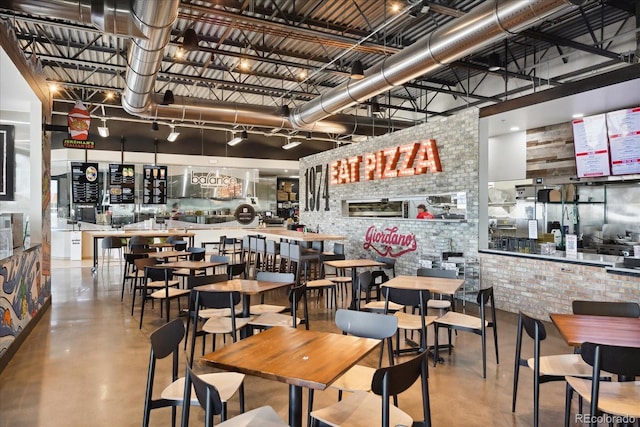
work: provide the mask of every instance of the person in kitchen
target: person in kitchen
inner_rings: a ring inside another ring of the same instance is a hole
[[[172,220],[176,220],[179,219],[180,215],[182,214],[179,210],[179,205],[177,202],[172,204],[171,217]]]
[[[434,215],[427,210],[425,205],[420,203],[417,207],[418,214],[417,215],[417,219],[433,219]]]

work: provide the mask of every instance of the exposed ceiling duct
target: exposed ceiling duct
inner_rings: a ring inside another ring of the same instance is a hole
[[[63,0],[47,0],[27,1],[10,0],[13,9],[41,15],[43,11],[50,15],[93,25],[108,33],[133,35],[129,51],[125,88],[122,97],[122,106],[129,114],[152,119],[161,119],[300,130],[339,134],[357,134],[372,135],[378,133],[371,128],[382,125],[386,131],[407,127],[407,123],[379,120],[373,123],[371,118],[335,114],[350,106],[363,102],[392,88],[434,71],[481,48],[504,39],[510,35],[521,31],[567,6],[584,2],[576,0],[501,0],[489,1],[424,37],[409,47],[387,58],[365,72],[365,79],[351,80],[294,109],[288,117],[281,114],[280,108],[222,102],[188,103],[164,105],[153,95],[157,73],[160,69],[165,48],[169,42],[180,4],[179,0],[152,1],[148,0],[82,0],[74,3]]]
[[[57,18],[92,26],[106,33],[130,37],[145,37],[133,22],[131,18],[131,8],[129,0],[77,0],[73,1],[63,0],[3,0],[3,7],[7,9],[24,12],[30,14]]]
[[[293,110],[290,119],[294,127],[302,127],[387,91],[392,88],[429,73],[490,44],[503,40],[512,34],[523,30],[567,6],[583,3],[583,0],[497,0],[486,2],[458,19],[454,20],[419,40],[407,48],[385,59],[365,72],[365,78],[360,80],[352,79]]]

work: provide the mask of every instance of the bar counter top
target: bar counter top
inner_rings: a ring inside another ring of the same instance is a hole
[[[477,252],[490,254],[525,258],[542,260],[556,262],[596,266],[612,269],[618,269],[623,265],[624,257],[620,256],[594,254],[586,253],[578,253],[576,258],[566,256],[564,251],[558,251],[554,254],[540,254],[524,253],[500,250],[488,249],[481,249]],[[636,272],[640,275],[640,269]],[[630,271],[636,271],[632,269]]]

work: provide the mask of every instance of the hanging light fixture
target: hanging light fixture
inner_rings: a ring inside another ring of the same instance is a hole
[[[190,28],[185,31],[183,38],[182,48],[187,51],[193,51],[199,49],[199,39],[197,34],[194,29]]]
[[[234,134],[234,136],[229,142],[228,140],[228,145],[233,146],[234,146],[243,141],[247,139],[248,139],[248,135],[246,131],[242,131],[240,135],[241,136],[235,136],[235,132]]]
[[[109,128],[108,128],[106,123],[106,119],[102,119],[102,126],[98,127],[98,132],[101,137],[105,138],[109,136]]]
[[[494,52],[494,53],[489,54],[487,60],[488,66],[488,70],[494,72],[499,70],[502,68],[500,64],[500,56],[499,54]]]
[[[161,103],[161,105],[167,105],[174,104],[175,102],[175,100],[173,92],[170,90],[166,90],[164,94],[163,99]]]
[[[287,137],[288,143],[281,147],[284,148],[282,149],[288,150],[298,146],[302,143],[301,142],[296,140],[292,141],[291,141],[289,137]]]
[[[167,138],[168,141],[171,142],[175,142],[180,134],[180,132],[177,132],[175,128],[175,125],[170,125],[171,132],[169,134]]]
[[[359,60],[355,60],[352,64],[351,74],[350,76],[352,79],[359,80],[364,78],[364,74],[363,65],[361,61]]]
[[[154,133],[155,132],[159,131],[159,126],[157,122],[157,121],[154,120],[151,125],[151,129]]]

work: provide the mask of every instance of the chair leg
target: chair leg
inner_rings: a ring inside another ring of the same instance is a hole
[[[482,331],[481,329],[482,334],[481,339],[482,337],[482,351],[483,371],[483,378],[486,378],[486,327],[482,327]]]
[[[521,353],[522,331],[522,320],[521,315],[518,320],[517,332],[516,343],[516,349],[514,367],[513,383],[512,396],[512,412],[515,412],[516,407],[516,403],[519,375],[519,370],[521,362]]]
[[[565,416],[564,425],[565,427],[569,427],[570,423],[571,407],[571,405],[573,390],[570,385],[566,382],[566,386],[565,409]]]
[[[433,366],[435,367],[439,358],[439,347],[438,342],[439,344],[438,337],[438,332],[439,328],[437,323],[436,325],[434,322],[434,364]]]
[[[314,389],[309,388],[308,408],[307,425],[309,427],[312,425],[312,421],[311,414],[313,406],[314,393]]]

